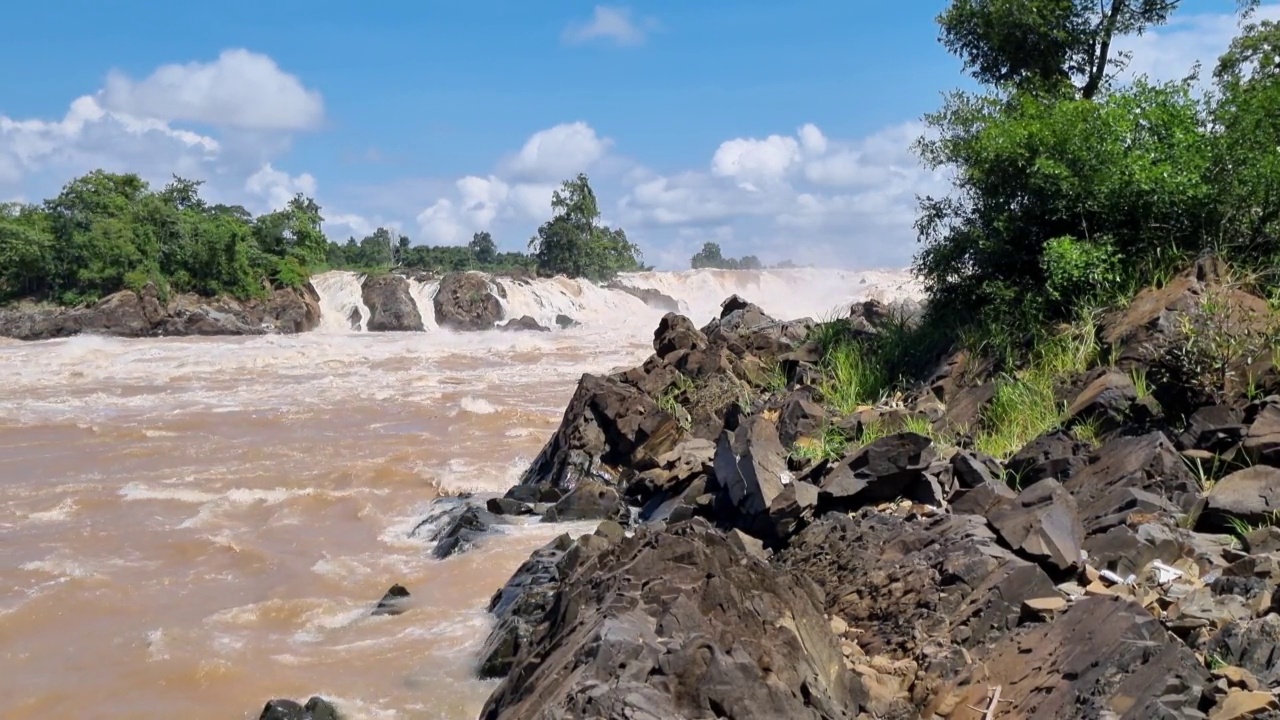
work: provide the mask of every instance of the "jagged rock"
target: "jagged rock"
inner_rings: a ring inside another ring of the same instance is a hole
[[[372,612],[372,616],[397,615],[404,613],[410,594],[408,590],[399,584],[395,584],[387,591]]]
[[[372,332],[395,331],[424,331],[423,319],[411,294],[408,279],[394,274],[384,274],[375,276],[367,276],[362,283],[362,296],[365,306],[369,308],[370,314],[365,330]]]
[[[1178,447],[1182,449],[1191,449],[1204,450],[1214,453],[1221,453],[1239,444],[1244,437],[1246,430],[1243,420],[1243,413],[1238,409],[1224,405],[1213,405],[1198,409],[1188,417],[1185,431],[1178,436]]]
[[[656,458],[655,467],[638,474],[626,485],[625,492],[627,497],[640,504],[646,503],[659,495],[668,496],[682,492],[689,483],[698,476],[712,472],[717,444],[701,438],[693,438],[682,442],[670,451]]]
[[[667,313],[661,320],[654,334],[653,345],[655,352],[659,358],[666,358],[673,353],[682,351],[705,350],[708,345],[707,338],[687,317],[673,313]]]
[[[543,515],[542,522],[556,522],[597,519],[605,519],[626,522],[629,518],[629,510],[616,489],[590,479],[583,479]]]
[[[1011,457],[1006,464],[1007,471],[1020,486],[1026,487],[1045,479],[1052,479],[1063,482],[1089,462],[1089,450],[1087,445],[1075,439],[1069,432],[1053,430],[1034,439]]]
[[[1168,608],[1165,615],[1165,625],[1172,631],[1184,637],[1202,628],[1216,630],[1234,621],[1248,620],[1254,615],[1243,598],[1229,594],[1217,594],[1209,587],[1199,587],[1181,597]]]
[[[830,420],[825,410],[812,400],[812,393],[806,389],[793,391],[782,403],[777,423],[779,438],[784,447],[792,447],[799,438],[819,438]]]
[[[1211,637],[1205,648],[1205,652],[1232,666],[1240,667],[1250,672],[1266,687],[1275,687],[1280,684],[1280,615],[1271,613],[1259,618],[1229,623]]]
[[[938,652],[932,672],[942,675],[958,671],[965,664],[950,665],[961,653],[944,652],[952,646],[972,648],[1001,637],[1019,624],[1023,601],[1057,594],[1052,581],[1038,565],[1027,561],[1001,546],[984,518],[971,515],[947,515],[911,520],[864,508],[851,516],[828,512],[796,535],[779,557],[783,566],[818,583],[825,591],[827,613],[841,617],[861,631],[857,642],[865,654],[912,658],[925,651]]]
[[[1080,566],[1084,530],[1079,518],[1074,499],[1057,481],[1046,479],[1026,488],[1013,500],[1004,500],[988,511],[987,518],[1000,537],[1009,547],[1040,562],[1044,562],[1059,572]]]
[[[788,469],[785,451],[779,442],[775,425],[758,415],[746,419],[734,432],[724,431],[717,446],[714,462],[715,479],[720,489],[721,504],[726,510],[722,519],[762,539],[775,542],[787,538],[811,515],[818,502],[818,489],[812,484],[795,480]]]
[[[850,508],[902,498],[937,506],[945,502],[942,491],[935,479],[929,477],[925,472],[933,459],[932,440],[916,433],[899,433],[881,438],[859,449],[851,456],[835,465],[821,481],[822,498],[834,506]]]
[[[1017,493],[1002,483],[993,481],[973,488],[963,489],[953,495],[949,501],[951,512],[956,513],[963,513],[985,516],[994,509],[1003,505],[1003,500],[1014,501],[1017,497]]]
[[[1200,568],[1200,574],[1205,575],[1215,568],[1220,570],[1229,564],[1225,557],[1233,542],[1229,536],[1218,536],[1192,532],[1183,528],[1153,522],[1132,527],[1126,524],[1118,524],[1087,538],[1084,547],[1091,565],[1114,572],[1124,578],[1130,574],[1139,575],[1154,561],[1159,560],[1167,564],[1173,564],[1185,558],[1192,559]]]
[[[359,309],[353,307],[347,316],[347,321],[351,330],[358,331],[362,329],[362,324],[363,320]]]
[[[529,642],[534,628],[550,608],[563,571],[582,556],[581,551],[571,556],[568,551],[576,547],[592,548],[593,544],[579,545],[566,534],[558,537],[534,552],[493,596],[488,609],[495,617],[496,623],[481,650],[478,671],[483,678],[501,677],[507,674],[520,650]]]
[[[1132,506],[1135,489],[1167,500],[1182,511],[1189,511],[1198,500],[1199,487],[1181,457],[1161,432],[1152,432],[1144,435],[1118,438],[1107,442],[1095,453],[1093,461],[1070,475],[1062,484],[1075,498],[1087,534],[1101,532],[1124,520]]]
[[[1087,421],[1097,422],[1103,432],[1109,432],[1119,428],[1128,419],[1130,406],[1137,398],[1137,392],[1133,383],[1127,374],[1111,370],[1099,377],[1082,390],[1071,404],[1066,412],[1068,424]]]
[[[961,488],[975,488],[985,485],[1003,485],[1002,477],[1003,470],[999,462],[994,458],[965,450],[961,450],[952,455],[950,462],[953,476]]]
[[[991,686],[1000,685],[1002,702],[995,717],[1071,720],[1078,718],[1204,718],[1197,709],[1201,693],[1209,681],[1208,673],[1189,649],[1172,638],[1143,607],[1125,598],[1100,596],[1081,599],[1050,622],[1031,626],[973,654],[973,665],[957,683],[960,690],[957,706],[985,707],[984,700]]]
[[[1234,472],[1216,482],[1206,496],[1204,521],[1214,522],[1223,527],[1229,518],[1237,518],[1251,524],[1266,522],[1275,512],[1280,511],[1280,469],[1263,465],[1257,465]]]
[[[996,386],[994,382],[987,382],[971,387],[957,388],[946,402],[946,408],[942,418],[935,422],[935,428],[945,431],[956,432],[966,432],[976,426],[983,411],[995,396]]]
[[[486,510],[472,505],[465,505],[454,516],[449,525],[431,539],[436,542],[433,554],[439,560],[469,549],[497,523],[497,518]]]
[[[557,314],[555,317],[555,324],[561,329],[567,329],[581,326],[581,324],[570,316],[563,314]]]
[[[139,292],[128,290],[113,293],[92,306],[70,308],[25,302],[0,308],[0,336],[23,340],[38,340],[71,336],[83,333],[126,337],[258,335],[269,333],[296,333],[309,331],[318,326],[320,318],[319,298],[313,287],[308,283],[299,289],[287,288],[273,291],[267,298],[243,301],[228,297],[204,298],[191,294],[175,295],[163,304],[154,285],[148,285]]]
[[[617,485],[619,468],[626,466],[640,472],[656,465],[656,459],[674,448],[682,435],[677,421],[659,410],[653,399],[619,380],[586,374],[582,378],[564,414],[560,427],[521,478],[520,486],[571,490],[582,478],[593,478],[609,485]],[[508,497],[528,501],[509,492]]]
[[[586,717],[608,720],[657,720],[682,717],[731,717],[744,720],[784,718],[851,719],[859,713],[866,692],[846,668],[811,585],[762,561],[697,519],[658,532],[644,529],[584,561],[561,581],[543,626],[522,647],[509,674],[490,697],[480,715],[485,720]]]
[[[442,328],[461,331],[476,331],[489,329],[504,318],[501,301],[494,293],[488,280],[483,274],[472,272],[448,273],[442,278],[433,302],[437,325]]]
[[[486,501],[486,508],[490,513],[500,516],[515,516],[528,515],[533,513],[533,509],[531,504],[526,502],[506,497],[500,498],[491,498]]]
[[[304,706],[292,700],[282,699],[272,700],[267,703],[258,720],[340,720],[340,716],[332,705],[327,701],[317,696],[310,698]]]
[[[1276,466],[1280,466],[1280,405],[1269,402],[1251,409],[1247,434],[1243,441],[1242,448],[1245,454],[1252,462]]]

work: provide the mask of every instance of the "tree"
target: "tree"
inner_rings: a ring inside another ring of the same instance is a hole
[[[706,242],[698,253],[691,258],[691,269],[714,268],[718,268],[723,267],[724,260],[720,246],[716,243],[712,242]]]
[[[476,262],[481,265],[488,265],[492,264],[497,254],[497,246],[490,234],[486,231],[474,233],[472,240],[469,242],[468,247]]]
[[[597,280],[604,280],[620,272],[637,270],[641,267],[639,248],[628,240],[624,231],[599,225],[600,214],[596,197],[585,174],[579,174],[574,179],[563,182],[561,188],[553,192],[552,200],[553,218],[542,225],[529,243],[540,272],[550,275],[560,274]]]
[[[1110,73],[1122,68],[1128,59],[1124,53],[1114,52],[1112,45],[1116,35],[1140,34],[1152,27],[1165,25],[1180,0],[955,0],[938,18],[943,46],[963,60],[966,69],[982,84],[1048,93],[1072,89],[1083,99],[1092,99],[1103,87]]]

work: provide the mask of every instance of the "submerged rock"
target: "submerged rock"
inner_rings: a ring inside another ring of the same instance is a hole
[[[541,325],[535,318],[525,315],[497,326],[497,329],[508,332],[521,331],[550,332],[550,328]]]
[[[375,616],[398,615],[405,612],[410,593],[407,589],[396,583],[384,595],[370,615]]]
[[[277,699],[268,702],[259,716],[259,720],[341,720],[341,717],[330,703],[322,698],[314,696],[303,705],[291,700],[283,699]]]

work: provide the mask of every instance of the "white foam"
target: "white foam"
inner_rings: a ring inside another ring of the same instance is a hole
[[[459,402],[460,409],[473,414],[484,415],[496,413],[496,408],[488,401],[482,398],[477,398],[469,395],[463,397]]]

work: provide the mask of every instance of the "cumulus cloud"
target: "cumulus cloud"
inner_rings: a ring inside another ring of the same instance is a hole
[[[283,208],[298,192],[310,197],[315,197],[317,187],[316,179],[309,173],[303,173],[297,176],[291,176],[286,172],[276,169],[268,162],[245,180],[244,191],[265,201],[267,210],[277,210]]]
[[[598,136],[593,127],[581,121],[557,125],[534,133],[515,156],[507,161],[507,170],[514,176],[538,180],[561,180],[588,170],[605,155],[612,145],[612,141]]]
[[[224,50],[215,61],[163,65],[144,79],[136,80],[114,70],[108,77],[100,96],[104,107],[122,113],[171,121],[199,122],[214,126],[258,130],[297,130],[315,127],[323,119],[323,100],[318,92],[307,89],[297,77],[282,70],[271,57],[243,49]]]
[[[649,18],[638,21],[633,19],[630,9],[623,7],[595,6],[591,21],[569,24],[562,33],[562,41],[567,44],[579,44],[595,40],[609,41],[619,46],[641,46],[647,38],[648,33],[658,27],[656,20]]]
[[[1188,76],[1197,62],[1201,64],[1200,82],[1211,79],[1211,74],[1217,60],[1240,30],[1239,17],[1232,13],[1200,13],[1175,15],[1167,25],[1147,32],[1140,36],[1131,35],[1116,39],[1117,50],[1131,52],[1132,58],[1122,77],[1131,78],[1144,75],[1155,81],[1179,80]],[[1280,20],[1280,4],[1261,5],[1254,14],[1255,20]]]

